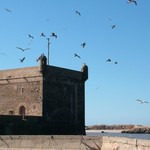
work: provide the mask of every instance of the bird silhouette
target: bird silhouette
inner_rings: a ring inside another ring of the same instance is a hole
[[[57,38],[57,36],[53,31],[51,35],[51,36]]]
[[[34,38],[34,37],[29,34],[28,33],[29,38],[35,39]]]
[[[136,0],[128,0],[127,3],[132,3],[133,2],[136,6],[137,4]]]
[[[84,48],[86,44],[85,42],[80,45]]]
[[[10,13],[12,12],[12,11],[6,8],[5,9],[6,11]]]
[[[102,86],[100,85],[99,85],[95,88],[98,89]]]
[[[117,25],[112,25],[112,29],[114,29],[116,26]]]
[[[51,17],[50,17],[46,19],[46,21],[50,21]]]
[[[107,21],[111,21],[111,18],[108,18]]]
[[[146,103],[150,103],[148,101],[140,100],[141,99],[136,99],[136,101],[137,101],[141,104]]]
[[[26,48],[24,49],[20,47],[15,47],[23,51],[30,50],[30,48]]]
[[[114,64],[118,64],[117,60],[115,63],[114,61]]]
[[[77,15],[78,14],[80,17],[81,15],[81,13],[79,11],[75,11]]]
[[[45,37],[45,35],[42,31],[41,36]]]
[[[74,53],[74,57],[76,57],[81,58],[78,54]]]
[[[108,59],[105,61],[110,62],[111,62],[111,59]]]
[[[23,63],[23,62],[25,59],[25,58],[24,56],[21,60],[20,58],[20,62]]]
[[[0,52],[1,55],[5,55],[7,54],[3,53]]]

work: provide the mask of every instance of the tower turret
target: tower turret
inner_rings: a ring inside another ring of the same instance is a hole
[[[82,77],[85,82],[88,78],[88,66],[84,63],[81,70],[83,74]]]
[[[43,54],[41,54],[39,61],[40,59],[40,71],[43,75],[46,71],[47,59],[45,55]]]

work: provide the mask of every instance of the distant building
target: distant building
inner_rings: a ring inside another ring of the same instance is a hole
[[[31,134],[35,135],[41,134],[45,135],[46,134],[85,134],[85,82],[88,78],[88,67],[84,64],[81,71],[76,71],[58,67],[52,66],[47,65],[47,60],[44,54],[40,60],[40,65],[35,67],[21,68],[17,69],[3,70],[0,71],[0,134],[15,134],[13,135],[22,134]]]

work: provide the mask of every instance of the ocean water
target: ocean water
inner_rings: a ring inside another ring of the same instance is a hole
[[[95,132],[91,131],[86,131],[86,135],[89,136],[101,136],[99,137],[103,136],[118,137],[125,137],[129,138],[138,139],[150,140],[150,134],[131,134],[127,133],[113,132],[114,131],[110,132],[107,132],[107,131],[104,133],[97,131],[98,132],[93,131]]]

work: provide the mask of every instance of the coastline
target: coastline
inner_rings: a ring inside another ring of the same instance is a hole
[[[101,133],[133,133],[146,134],[150,134],[150,126],[136,125],[93,125],[91,126],[86,126],[85,130],[86,130],[87,133],[96,133],[94,132]]]
[[[86,130],[86,133],[91,133],[89,132],[96,133],[120,133],[124,130],[111,130],[107,129],[109,130],[106,129],[104,130]]]
[[[150,134],[142,133],[129,133],[121,132],[124,130],[86,130],[86,136],[95,137],[113,137],[118,138],[118,137],[122,138],[135,139],[146,140],[150,140]]]

